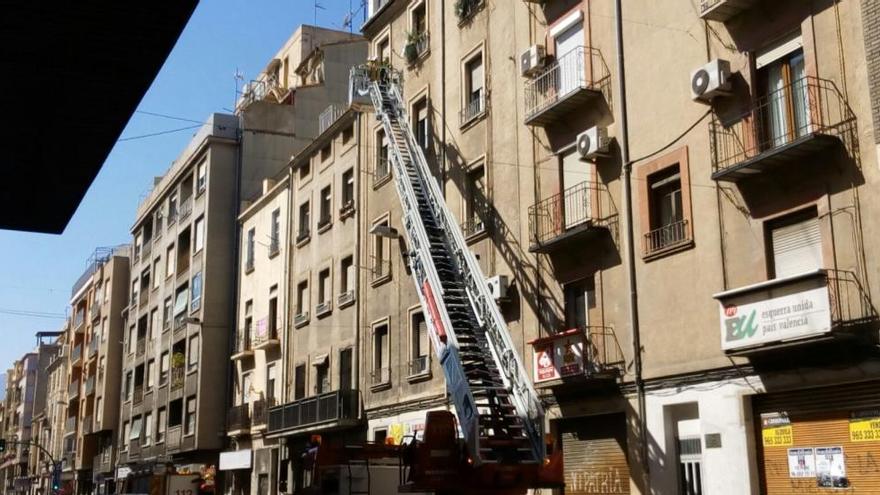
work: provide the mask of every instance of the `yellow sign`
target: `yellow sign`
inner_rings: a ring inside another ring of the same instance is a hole
[[[779,425],[781,426],[765,427],[762,429],[763,445],[765,447],[774,447],[793,446],[793,430],[791,425]]]
[[[852,419],[849,424],[850,441],[854,442],[880,441],[880,418],[861,418],[859,419]]]

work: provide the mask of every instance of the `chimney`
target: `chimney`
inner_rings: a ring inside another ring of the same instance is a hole
[[[273,179],[267,178],[262,181],[262,194],[264,195],[271,189],[276,185],[276,181]]]

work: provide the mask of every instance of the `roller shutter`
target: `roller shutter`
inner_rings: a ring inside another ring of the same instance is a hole
[[[759,396],[754,399],[756,436],[763,489],[767,495],[835,492],[880,493],[880,382],[874,381],[857,384]],[[821,456],[831,463],[836,459],[842,461],[847,486],[818,487],[817,476],[793,476],[790,458],[797,465],[797,453],[789,449],[812,449],[814,467],[818,468],[820,460],[816,449],[829,447],[843,449],[828,451],[829,456]],[[768,445],[764,437],[767,422],[786,417],[790,427],[782,426],[786,431],[778,445]]]
[[[627,458],[625,419],[624,414],[616,414],[583,418],[561,422],[560,427],[565,473],[565,495],[616,493],[630,494],[630,474]]]
[[[780,278],[799,274],[817,269],[822,267],[822,241],[818,217],[812,217],[801,221],[772,229],[771,236],[775,277]]]

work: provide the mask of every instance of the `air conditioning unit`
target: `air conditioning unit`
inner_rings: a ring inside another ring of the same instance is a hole
[[[508,277],[504,275],[496,275],[498,276],[491,277],[486,280],[489,290],[493,298],[497,301],[503,301],[507,299],[508,281]]]
[[[546,54],[544,46],[536,44],[529,47],[521,56],[521,74],[524,76],[531,76],[540,70],[544,68],[546,59]]]
[[[586,160],[595,158],[607,154],[610,143],[607,133],[607,128],[603,126],[595,126],[578,135],[577,140],[577,150],[581,158]]]
[[[731,84],[730,79],[730,62],[720,59],[715,59],[702,67],[694,71],[691,75],[691,93],[693,101],[710,102],[715,97],[729,94]]]

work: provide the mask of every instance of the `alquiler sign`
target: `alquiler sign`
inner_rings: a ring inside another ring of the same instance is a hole
[[[722,349],[728,351],[821,335],[831,331],[832,324],[827,281],[822,271],[766,282],[721,293],[714,296],[720,303],[720,318]]]

